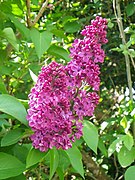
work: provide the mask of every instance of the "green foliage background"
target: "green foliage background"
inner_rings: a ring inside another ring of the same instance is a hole
[[[135,103],[128,98],[124,94],[128,85],[125,59],[124,55],[127,54],[130,58],[131,77],[133,82],[135,82],[135,65],[134,61],[135,53],[135,4],[133,0],[128,1],[124,0],[119,1],[126,40],[126,44],[123,45],[113,7],[114,1],[110,0],[58,0],[60,1],[50,0],[39,19],[35,20],[43,4],[48,1],[38,0],[1,0],[0,3],[0,179],[20,180],[29,179],[75,179],[79,180],[84,179],[104,179],[119,179],[133,180],[135,169],[134,162],[135,158],[134,133],[133,123],[135,120]],[[39,151],[34,149],[29,138],[32,132],[28,125],[26,118],[28,103],[28,94],[36,79],[41,67],[45,64],[49,64],[53,60],[65,64],[70,61],[69,54],[69,49],[72,43],[75,38],[81,38],[79,31],[86,25],[90,24],[90,20],[94,19],[96,15],[100,15],[108,20],[108,38],[109,42],[104,47],[106,53],[106,57],[101,69],[101,74],[100,103],[96,109],[94,117],[90,118],[87,117],[84,121],[83,138],[75,142],[72,148],[66,151],[53,149],[45,153]]]

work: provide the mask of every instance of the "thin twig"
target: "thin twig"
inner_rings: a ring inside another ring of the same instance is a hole
[[[123,26],[121,14],[120,4],[120,0],[113,0],[113,5],[115,16],[116,16],[117,22],[119,28],[120,34],[122,41],[123,44],[128,52],[129,52],[129,50],[126,45],[126,40]],[[129,90],[130,95],[130,99],[133,103],[133,99],[132,86],[131,73],[130,66],[130,61],[129,56],[128,54],[124,54],[125,58],[126,66],[127,78]],[[135,122],[133,122],[132,125],[133,136],[135,140]]]
[[[118,180],[122,180],[124,176],[125,175],[121,175],[118,179]]]
[[[116,160],[116,156],[114,154],[114,165],[116,169],[116,171],[115,180],[118,178],[119,171],[118,168]]]
[[[135,64],[134,60],[130,54],[131,61],[134,68],[135,70]]]
[[[58,4],[59,4],[64,0],[61,0],[57,1],[54,5],[54,6],[58,6]]]
[[[37,16],[36,16],[34,20],[31,24],[31,26],[34,26],[38,21],[43,14],[48,4],[48,1],[50,0],[46,0],[42,5],[42,6],[39,11]]]
[[[98,122],[103,122],[101,121],[105,118],[103,117],[106,117],[106,115],[108,115],[111,111],[112,106],[105,112],[104,113],[100,119],[98,119]]]
[[[109,77],[111,81],[114,88],[115,90],[115,85],[110,75],[109,76]]]
[[[31,23],[30,12],[31,14],[30,7],[30,0],[26,0],[27,14],[27,23],[28,27],[31,27]]]
[[[120,1],[118,0],[113,0],[113,5],[114,11],[117,21],[120,33],[120,35],[122,40],[123,46],[124,44],[126,48],[126,43],[125,34],[124,32],[122,20],[120,6]],[[124,54],[126,63],[127,77],[129,90],[130,92],[130,99],[133,100],[132,87],[131,74],[130,67],[130,63],[128,54]],[[116,11],[117,9],[117,13]]]

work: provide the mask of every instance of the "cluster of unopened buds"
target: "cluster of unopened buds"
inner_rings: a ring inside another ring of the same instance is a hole
[[[72,142],[74,142],[76,138],[78,139],[82,136],[83,120],[84,116],[92,116],[95,108],[99,101],[99,97],[96,91],[99,91],[100,80],[99,76],[100,72],[100,68],[98,63],[103,63],[105,55],[103,49],[100,47],[107,42],[106,36],[107,20],[97,16],[96,19],[91,21],[91,25],[86,26],[82,31],[81,34],[85,38],[75,40],[70,51],[70,56],[72,60],[65,66],[61,65],[54,61],[47,66],[43,66],[39,74],[37,82],[33,88],[32,87],[31,92],[29,95],[29,105],[28,114],[27,118],[29,122],[29,125],[32,129],[34,133],[31,137],[32,143],[33,141],[33,146],[41,151],[46,151],[53,148],[54,146],[58,149],[61,148],[65,150],[72,147]]]

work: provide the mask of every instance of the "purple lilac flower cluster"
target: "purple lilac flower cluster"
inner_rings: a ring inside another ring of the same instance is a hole
[[[101,48],[101,45],[107,43],[106,34],[107,23],[106,19],[100,17],[96,17],[96,19],[91,22],[91,25],[85,27],[85,29],[80,33],[84,36],[84,40],[76,39],[74,42],[70,51],[70,55],[72,59],[66,66],[61,65],[55,62],[50,63],[47,67],[43,66],[39,75],[37,82],[33,88],[32,87],[31,92],[29,95],[29,106],[27,118],[29,122],[29,125],[32,129],[34,133],[31,137],[32,143],[33,141],[33,146],[41,151],[46,151],[53,148],[55,146],[58,150],[59,148],[66,149],[72,147],[72,142],[74,142],[76,138],[80,138],[82,135],[82,130],[83,126],[82,123],[84,116],[92,116],[95,108],[99,101],[99,97],[95,91],[99,90],[100,80],[99,76],[100,70],[98,63],[102,63],[104,59],[104,52]],[[86,91],[86,86],[90,87],[88,91]]]
[[[91,25],[87,26],[83,29],[81,33],[84,36],[84,40],[76,39],[74,42],[72,46],[73,46],[70,50],[70,56],[72,59],[69,63],[67,68],[69,75],[73,79],[69,81],[73,81],[76,85],[80,86],[82,80],[89,84],[95,90],[99,90],[100,80],[99,76],[100,72],[100,69],[98,64],[96,63],[103,63],[105,55],[104,51],[101,47],[101,45],[107,43],[106,34],[107,23],[106,19],[102,19],[101,17],[97,16],[95,20],[92,20]]]
[[[31,137],[34,147],[40,149],[40,151],[45,151],[49,148],[53,147],[67,149],[72,146],[71,141],[75,141],[75,136],[79,138],[83,133],[79,130],[82,129],[82,124],[79,120],[74,120],[74,118],[70,106],[71,96],[67,86],[67,77],[65,67],[55,62],[53,62],[46,67],[42,67],[41,73],[39,74],[37,83],[32,89],[29,96],[30,102],[29,100],[30,109],[28,110],[28,114],[27,118],[29,121],[29,125],[35,133]]]

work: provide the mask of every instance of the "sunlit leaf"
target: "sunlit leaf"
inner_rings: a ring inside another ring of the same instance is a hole
[[[119,152],[122,147],[122,140],[123,142],[122,137],[118,137],[118,139],[116,139],[116,140],[112,142],[112,145],[111,143],[108,149],[108,157],[110,157],[115,151]]]
[[[7,27],[9,28],[6,28],[3,30],[5,37],[14,48],[18,51],[19,51],[19,47],[17,43],[16,37],[12,28],[11,27]]]
[[[26,119],[26,115],[27,115],[26,111],[24,107],[15,97],[8,95],[3,94],[1,95],[0,96],[0,111],[8,114],[12,116],[18,120],[22,123],[26,125],[28,124],[27,120]]]
[[[76,171],[84,178],[84,172],[82,160],[82,155],[78,148],[74,145],[76,144],[73,144],[72,148],[69,149],[65,151],[67,154],[70,160],[71,164]]]
[[[46,52],[49,47],[51,43],[52,37],[52,33],[51,33],[47,31],[39,32],[38,30],[33,28],[32,30],[31,28],[30,35],[33,43],[34,43],[37,55],[39,59],[40,59],[42,55]]]
[[[134,180],[135,174],[135,166],[130,166],[126,171],[124,176],[125,178],[125,180]]]
[[[97,153],[98,139],[98,131],[94,124],[92,124],[92,123],[88,121],[84,121],[83,126],[84,124],[83,131],[83,137],[88,146],[96,153]]]
[[[123,140],[125,147],[130,151],[132,147],[134,144],[134,140],[132,135],[128,134],[126,135],[125,136]]]
[[[21,16],[23,13],[23,11],[19,8],[17,4],[11,4],[12,6],[12,12],[14,15]]]
[[[122,167],[127,167],[128,166],[134,161],[135,157],[135,148],[133,147],[130,151],[125,147],[123,146],[118,154],[118,158],[119,162]]]
[[[22,23],[14,16],[12,15],[8,15],[8,16],[15,25],[17,29],[22,33],[20,34],[23,34],[25,38],[27,38],[29,41],[30,37],[30,30]]]
[[[127,126],[127,119],[125,115],[120,122],[120,125],[125,129]]]
[[[74,32],[80,31],[81,27],[81,25],[76,21],[71,21],[73,22],[68,22],[64,24],[64,28],[66,32],[71,33],[76,33]]]

